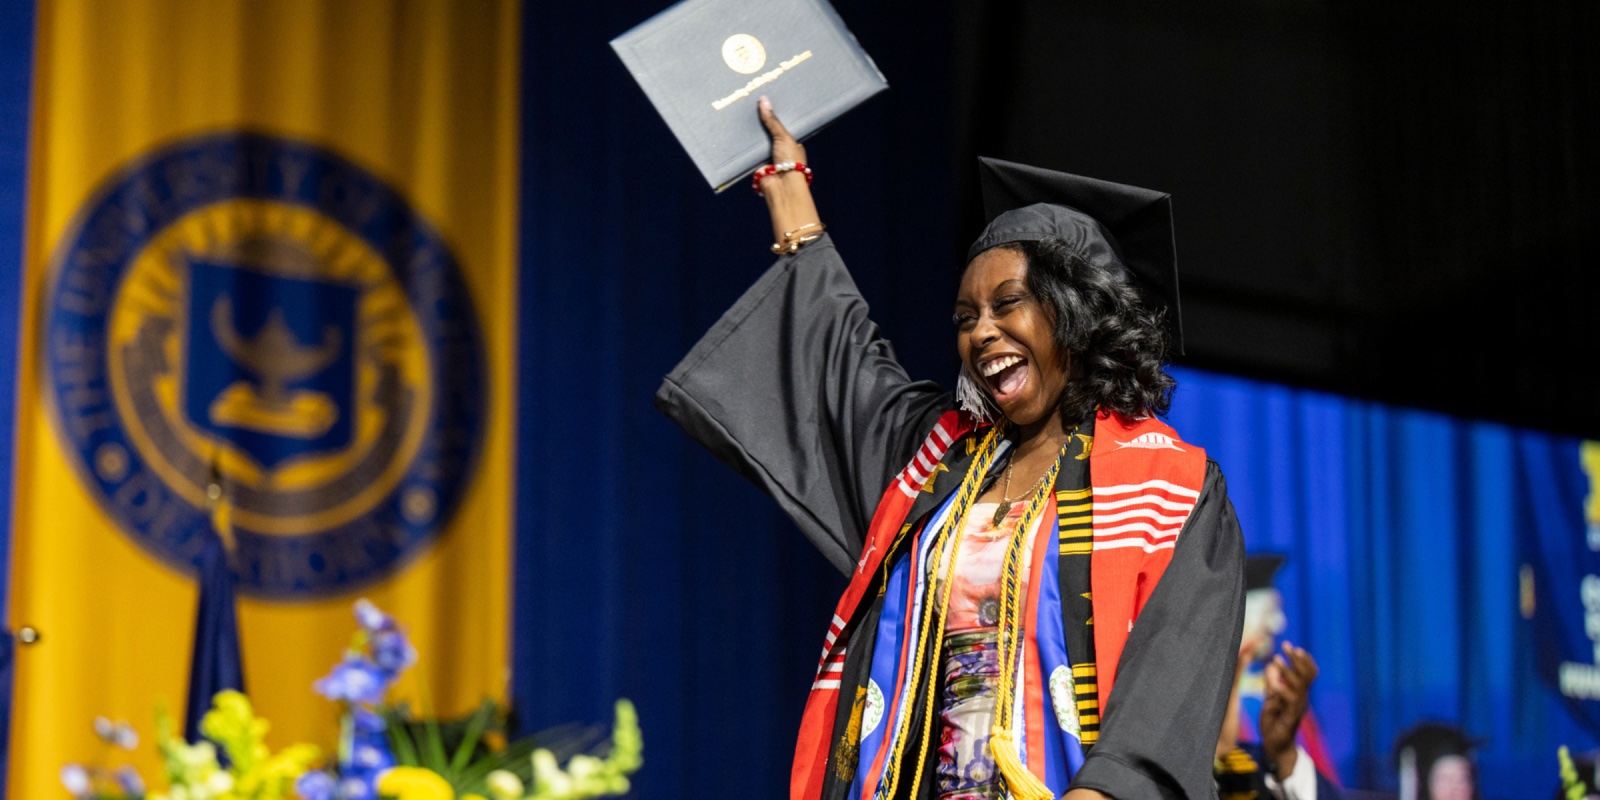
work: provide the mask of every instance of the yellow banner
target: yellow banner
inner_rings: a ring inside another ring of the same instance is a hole
[[[423,1],[66,0],[39,4],[17,444],[11,627],[34,626],[43,636],[17,653],[9,797],[60,797],[59,769],[65,762],[131,763],[158,777],[151,718],[158,703],[182,719],[196,600],[193,565],[207,526],[207,491],[218,486],[230,504],[247,691],[272,725],[271,746],[308,740],[333,750],[337,709],[310,688],[337,661],[353,630],[352,601],[364,595],[410,627],[421,661],[397,694],[443,714],[463,713],[485,696],[503,698],[507,682],[516,240],[518,3]],[[134,755],[109,754],[90,726],[96,715],[130,721],[146,738]]]

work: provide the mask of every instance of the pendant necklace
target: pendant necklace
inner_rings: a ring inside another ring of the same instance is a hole
[[[1013,469],[1017,459],[1012,458],[1008,463],[1005,475],[1005,483],[1002,495],[1002,500],[997,507],[992,519],[991,526],[996,528],[1007,517],[1015,504],[1023,498],[1012,500],[1009,494]],[[1074,426],[1072,430],[1068,433],[1066,441],[1070,443],[1079,426]],[[1047,468],[1045,475],[1041,476],[1040,481],[1035,483],[1033,490],[1037,490],[1038,486],[1049,473]],[[1063,444],[1063,453],[1066,448]]]
[[[1018,497],[1015,501],[1010,497],[1009,492],[1015,460],[1008,463],[1006,472],[1002,500],[998,505],[992,518],[991,527],[998,527],[1009,514],[1015,504],[1023,498]],[[1041,476],[1040,481],[1035,483],[1030,493],[1038,488],[1045,476]],[[1048,469],[1045,474],[1048,475]]]
[[[1014,464],[1014,459],[1007,466],[1002,502],[998,504],[991,522],[992,527],[998,527],[1003,519],[1008,515],[1013,504],[1009,497],[1009,491]]]

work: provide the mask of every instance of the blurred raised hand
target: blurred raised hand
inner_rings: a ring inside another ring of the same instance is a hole
[[[1275,762],[1278,779],[1286,778],[1292,771],[1298,756],[1296,737],[1299,725],[1306,712],[1309,702],[1309,690],[1318,673],[1317,663],[1308,652],[1285,641],[1280,652],[1274,656],[1265,669],[1264,676],[1265,691],[1260,720],[1263,751]]]

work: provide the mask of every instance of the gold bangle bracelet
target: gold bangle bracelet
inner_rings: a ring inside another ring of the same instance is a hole
[[[826,226],[820,222],[804,224],[795,229],[784,232],[780,240],[772,245],[771,249],[774,254],[792,254],[798,251],[799,247],[820,237]],[[799,233],[816,228],[816,233],[796,237]]]
[[[792,239],[794,235],[806,230],[813,228],[819,229],[819,231],[825,227],[818,221],[813,223],[808,223],[792,230],[784,232],[782,239],[785,241]]]

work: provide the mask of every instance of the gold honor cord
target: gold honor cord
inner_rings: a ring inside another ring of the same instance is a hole
[[[918,697],[922,674],[922,662],[927,650],[927,640],[931,629],[935,632],[935,653],[942,652],[945,622],[962,531],[967,514],[980,492],[983,478],[994,461],[1004,424],[1003,420],[994,425],[979,446],[979,452],[958,490],[955,506],[929,549],[929,553],[934,556],[930,571],[936,569],[939,562],[939,552],[954,531],[940,596],[937,626],[930,626],[933,604],[925,600],[918,630],[918,640],[910,666],[910,683],[904,696],[909,700]],[[900,773],[899,766],[909,732],[912,713],[909,708],[903,709],[892,749],[884,765],[886,781],[880,781],[876,800],[892,800],[896,792]],[[923,719],[917,768],[912,780],[911,798],[917,796],[927,751],[936,682],[929,676],[924,707],[928,710]]]
[[[995,720],[991,732],[990,751],[1009,791],[1018,800],[1053,800],[1053,792],[1022,763],[1012,734],[1013,700],[1023,627],[1021,620],[1020,567],[1028,533],[1054,491],[1055,481],[1068,446],[1064,446],[1043,481],[1037,486],[1008,546],[1003,563],[999,643],[1000,672],[996,692]]]

